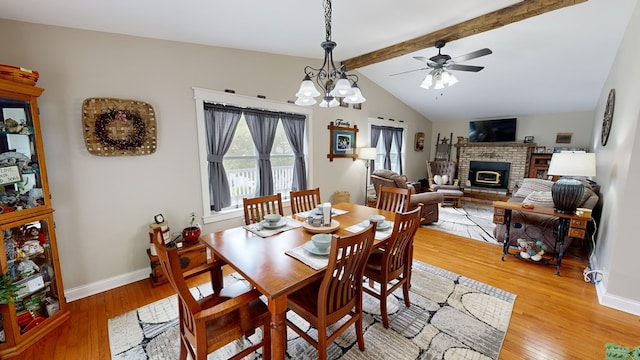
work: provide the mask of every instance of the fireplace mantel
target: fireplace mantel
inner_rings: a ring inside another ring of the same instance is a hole
[[[458,178],[463,186],[470,189],[471,184],[469,179],[470,161],[487,161],[506,162],[511,164],[508,188],[510,194],[516,185],[521,183],[523,179],[527,176],[531,152],[531,148],[536,147],[535,143],[512,142],[506,143],[460,143],[455,144],[457,151],[456,158],[458,166]]]

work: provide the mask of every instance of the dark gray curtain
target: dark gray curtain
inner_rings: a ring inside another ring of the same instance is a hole
[[[235,134],[236,129],[242,113],[240,110],[227,108],[223,105],[205,104],[204,112],[207,142],[207,160],[209,164],[209,193],[211,210],[218,211],[223,208],[231,205],[230,189],[228,179],[223,164],[223,158],[230,146]]]
[[[306,163],[304,157],[304,137],[306,118],[307,117],[288,114],[281,117],[285,133],[294,153],[295,158],[294,163],[292,186],[292,191],[298,191],[307,189],[306,168]]]
[[[372,125],[371,130],[371,147],[377,148],[377,146],[381,133],[382,127],[378,126]],[[372,174],[375,168],[375,160],[373,160],[371,165],[369,169],[370,173],[370,175]]]
[[[249,110],[245,110],[244,114],[247,121],[248,127],[258,154],[258,180],[256,196],[274,195],[274,190],[272,170],[270,155],[273,146],[277,124],[280,116],[275,114]]]
[[[395,128],[394,135],[395,141],[396,139],[398,158],[399,174],[403,174],[403,169],[402,158],[400,155],[402,151],[403,137],[403,129],[401,128]]]

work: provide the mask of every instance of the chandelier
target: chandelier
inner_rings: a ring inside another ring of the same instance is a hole
[[[427,75],[424,80],[420,85],[421,88],[429,89],[433,86],[434,89],[441,89],[447,86],[451,86],[458,82],[457,78],[452,74],[446,70],[442,68],[436,68]]]
[[[321,107],[335,107],[340,105],[338,98],[343,98],[344,103],[350,103],[354,104],[366,101],[357,85],[358,77],[355,75],[349,75],[344,70],[343,65],[336,67],[333,60],[333,50],[337,44],[331,40],[331,21],[332,9],[330,0],[325,0],[324,4],[325,16],[326,40],[320,44],[325,52],[323,65],[319,68],[315,68],[307,65],[304,70],[305,76],[296,95],[297,97],[295,104],[303,106],[309,106],[317,103],[315,97],[322,95],[323,97],[319,105]],[[320,87],[320,91],[316,88],[316,84]]]

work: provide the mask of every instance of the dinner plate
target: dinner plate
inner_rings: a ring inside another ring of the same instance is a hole
[[[263,228],[270,229],[276,229],[284,226],[287,224],[287,220],[283,218],[276,224],[271,224],[266,221],[263,220],[260,224]]]
[[[309,242],[304,243],[302,247],[307,251],[315,255],[326,256],[328,255],[330,251],[330,247],[327,247],[327,248],[324,252],[319,250],[313,243],[312,241],[307,241]]]

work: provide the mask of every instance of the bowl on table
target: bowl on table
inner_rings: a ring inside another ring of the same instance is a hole
[[[319,251],[324,252],[328,249],[331,243],[332,235],[330,234],[324,233],[320,233],[322,234],[316,234],[311,237],[311,240],[314,245]]]
[[[382,225],[385,221],[385,216],[376,214],[374,215],[369,215],[368,219],[370,222],[374,222],[377,223],[378,226]]]
[[[276,225],[281,219],[281,215],[279,214],[267,214],[264,216],[264,220],[270,225]]]

